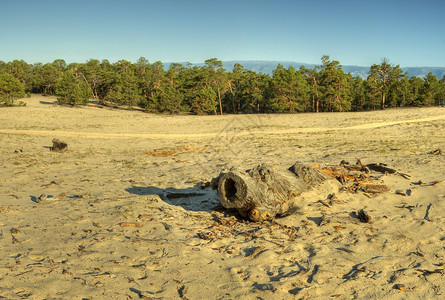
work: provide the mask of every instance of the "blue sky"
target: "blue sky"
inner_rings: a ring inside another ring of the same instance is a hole
[[[223,60],[265,60],[290,61],[319,64],[322,55],[326,54],[344,65],[356,65],[367,66],[380,62],[383,57],[389,58],[390,62],[403,66],[430,66],[445,67],[445,0],[375,0],[371,1],[327,0],[205,0],[124,0],[120,1],[90,0],[0,0],[0,60],[7,61],[22,59],[30,63],[40,62],[47,63],[61,57],[68,62],[85,62],[92,58],[114,62],[121,59],[136,61],[141,55],[150,61],[198,63],[213,57]]]

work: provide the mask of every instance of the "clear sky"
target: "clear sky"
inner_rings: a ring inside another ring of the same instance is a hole
[[[445,67],[445,0],[354,0],[158,0],[0,0],[0,60],[7,61],[22,59],[29,63],[41,62],[45,63],[61,58],[69,62],[85,62],[90,59],[107,59],[113,62],[124,59],[134,62],[141,56],[151,61],[200,63],[206,59],[215,57],[221,60],[261,60],[290,61],[319,64],[322,55],[326,54],[344,65],[354,65],[369,66],[385,57],[393,64],[399,64],[403,67],[428,66]]]

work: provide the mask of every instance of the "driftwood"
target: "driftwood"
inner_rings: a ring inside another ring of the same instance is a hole
[[[375,176],[372,176],[371,171],[387,174],[394,174],[398,172],[396,170],[388,167],[384,164],[379,163],[379,164],[374,163],[366,165],[362,164],[359,159],[355,165],[350,165],[347,161],[341,161],[340,166],[333,166],[320,168],[319,166],[315,166],[319,171],[329,176],[338,180],[343,186],[347,190],[354,193],[363,192],[368,195],[371,194],[383,193],[391,190],[387,185],[380,183],[373,182]],[[410,176],[406,174],[398,173],[404,177],[409,179]]]
[[[370,222],[371,218],[367,212],[363,209],[362,209],[357,212],[357,213],[358,218],[361,222],[368,223]]]
[[[325,180],[329,179],[329,177],[310,166],[296,162],[292,167],[287,170],[279,171],[272,167],[262,164],[253,169],[246,171],[232,170],[226,173],[222,172],[218,177],[213,179],[211,184],[213,189],[217,189],[221,203],[226,208],[235,208],[244,217],[246,217],[253,221],[262,221],[274,218],[275,216],[284,214],[294,210],[298,207],[297,198],[300,194],[311,189]]]
[[[397,172],[396,170],[388,167],[384,164],[380,163],[379,164],[373,163],[367,165],[367,168],[378,172],[383,173],[393,174]]]
[[[66,150],[67,150],[68,145],[64,142],[63,142],[58,139],[54,138],[52,141],[53,145],[50,149],[51,151],[62,152]]]
[[[442,151],[440,148],[433,151],[427,153],[429,154],[438,155],[440,155],[442,154]]]

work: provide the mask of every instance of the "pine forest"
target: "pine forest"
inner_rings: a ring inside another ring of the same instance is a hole
[[[286,68],[279,64],[271,75],[245,69],[241,64],[236,64],[231,71],[223,70],[221,61],[215,58],[206,60],[203,66],[194,66],[187,64],[171,63],[167,71],[161,62],[150,63],[143,57],[139,58],[136,63],[124,60],[111,63],[107,60],[92,59],[84,63],[75,63],[67,64],[62,58],[50,63],[29,64],[24,61],[0,62],[0,106],[19,105],[19,99],[34,93],[38,93],[57,96],[60,104],[76,106],[92,102],[103,105],[142,109],[147,112],[156,113],[229,114],[279,113],[316,112],[340,112],[374,110],[398,107],[440,106],[445,104],[445,78],[438,78],[430,72],[425,78],[412,77],[398,65],[392,65],[387,58],[370,67],[367,78],[355,77],[343,71],[340,63],[326,55],[321,58],[321,64],[312,69],[301,67],[297,70],[293,67]]]

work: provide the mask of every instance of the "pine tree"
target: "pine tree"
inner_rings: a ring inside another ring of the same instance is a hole
[[[389,86],[389,75],[393,67],[389,62],[388,58],[383,58],[380,65],[375,64],[370,67],[369,75],[368,80],[374,80],[374,87],[380,90],[381,96],[381,109],[386,109],[386,97],[388,92]]]
[[[339,62],[330,60],[329,56],[325,55],[322,58],[322,62],[320,74],[319,84],[321,87],[324,109],[328,111],[349,111],[351,106],[350,95],[351,97],[350,88],[350,82],[347,74],[345,74]]]
[[[280,63],[273,72],[270,87],[271,98],[269,102],[268,108],[276,112],[296,112],[303,111],[309,98],[309,87],[301,71],[297,71],[291,66],[286,70]]]
[[[142,97],[138,79],[135,74],[134,66],[131,62],[123,60],[119,60],[113,67],[113,81],[109,92],[107,98],[111,101],[119,105],[126,105],[130,108],[139,103]]]
[[[192,111],[197,114],[207,114],[211,112],[216,112],[216,110],[218,103],[217,98],[217,94],[210,86],[202,89],[200,91],[196,96],[192,105]]]
[[[427,75],[424,79],[424,85],[422,91],[423,105],[431,106],[432,105],[436,105],[440,102],[436,100],[439,98],[438,97],[439,87],[439,82],[437,79],[437,77],[430,72]]]
[[[353,79],[352,86],[352,101],[351,106],[354,111],[360,111],[364,110],[365,102],[366,98],[365,97],[365,87],[363,79],[358,76]]]
[[[76,78],[75,74],[71,71],[66,71],[63,76],[61,80],[56,84],[55,93],[59,96],[58,99],[61,104],[66,104],[74,106],[77,105],[86,105],[88,102],[90,96],[90,92],[87,83],[81,79]]]
[[[212,85],[212,86],[215,91],[216,89],[219,106],[219,110],[221,115],[223,114],[222,105],[221,95],[222,91],[225,73],[225,71],[222,67],[222,61],[221,61],[216,58],[212,58],[205,61],[205,65],[209,68],[210,72],[208,72],[208,75]]]
[[[25,95],[25,88],[23,84],[16,78],[12,75],[7,73],[2,73],[4,74],[0,74],[0,104],[7,106],[14,106],[14,100],[19,98],[23,98]]]
[[[421,93],[422,93],[424,82],[421,78],[415,76],[410,78],[409,83],[410,81],[410,88],[407,96],[407,100],[408,106],[423,106],[423,102]]]

